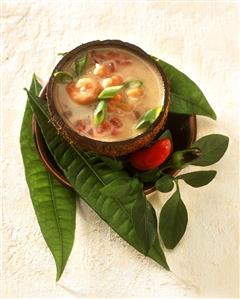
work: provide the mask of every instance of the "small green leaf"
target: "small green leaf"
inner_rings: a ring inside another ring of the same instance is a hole
[[[106,88],[99,94],[98,99],[103,100],[110,99],[114,97],[117,93],[123,89],[124,85],[118,85],[116,86],[108,87]]]
[[[165,246],[169,249],[173,249],[178,243],[181,239],[185,232],[188,220],[188,216],[186,208],[180,196],[178,188],[170,198],[164,205],[160,213],[160,218],[159,227],[160,235],[163,241]]]
[[[75,72],[77,76],[80,76],[83,72],[86,66],[88,58],[88,56],[86,53],[85,55],[79,58],[75,61]]]
[[[147,127],[148,127],[156,120],[160,113],[162,109],[162,108],[160,105],[159,107],[153,108],[147,111],[144,115],[139,121],[139,122],[136,127],[136,129],[141,129]]]
[[[70,82],[72,82],[73,78],[71,74],[67,72],[59,71],[57,73],[56,71],[53,75],[57,80],[59,83],[66,84]]]
[[[173,143],[172,135],[169,129],[165,130],[158,138],[158,140],[160,140],[164,138],[166,138],[170,139],[172,145]]]
[[[152,246],[156,238],[157,234],[157,220],[155,211],[151,204],[145,199],[147,198],[143,198],[143,199],[136,202],[132,209],[132,214],[133,224],[135,228],[137,234],[142,246],[145,255],[147,255],[149,250]]]
[[[130,89],[134,88],[137,88],[142,86],[143,84],[143,82],[139,80],[133,79],[131,80],[127,80],[129,81],[124,82],[124,87],[127,88],[132,88]]]
[[[105,156],[100,156],[101,160],[107,165],[111,168],[117,170],[122,170],[124,168],[123,163],[120,159],[107,157]]]
[[[161,173],[159,169],[157,168],[147,171],[141,172],[136,172],[135,175],[141,182],[146,183],[151,183],[155,181],[160,177]]]
[[[220,160],[226,151],[228,147],[229,141],[229,137],[223,135],[217,134],[212,134],[203,137],[198,140],[192,144],[192,147],[196,147],[200,149],[202,153],[200,157],[192,162],[191,164],[193,165],[202,166],[207,166],[215,163]]]
[[[96,125],[100,125],[104,120],[106,116],[107,112],[107,102],[102,100],[102,101],[99,102],[94,112],[94,122]]]
[[[64,56],[69,52],[60,52],[56,54],[59,56]]]
[[[165,193],[169,192],[173,189],[174,185],[172,177],[169,175],[165,175],[163,176],[159,179],[157,181],[155,184],[156,189],[160,191],[161,192]]]
[[[215,120],[217,118],[214,111],[208,102],[206,98],[198,86],[188,77],[183,73],[171,65],[157,58],[152,57],[163,69],[167,77],[170,82],[171,88],[171,100],[170,107],[169,111],[173,113],[188,114],[195,114],[200,115],[207,116]]]
[[[180,175],[175,178],[178,179],[182,179],[188,184],[195,188],[203,186],[208,184],[213,180],[216,175],[217,172],[215,171],[212,170],[208,171],[198,171]]]

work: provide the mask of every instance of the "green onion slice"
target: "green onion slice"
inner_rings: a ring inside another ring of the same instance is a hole
[[[59,71],[57,73],[56,71],[53,75],[57,80],[60,83],[66,84],[74,80],[73,79],[73,78],[71,74],[67,72]]]
[[[143,84],[143,82],[139,80],[133,79],[131,80],[127,80],[129,81],[124,82],[124,87],[127,88],[131,88],[129,89],[133,88],[137,88],[142,86]]]
[[[59,56],[64,56],[69,52],[60,52],[56,54]]]
[[[105,118],[107,113],[107,102],[103,100],[101,100],[98,104],[94,112],[94,123],[97,125],[101,124]]]
[[[156,120],[160,113],[162,109],[162,106],[157,106],[159,107],[153,108],[147,111],[144,115],[139,121],[136,127],[136,129],[141,129],[147,127],[148,127]]]
[[[85,68],[87,63],[88,57],[87,52],[85,55],[79,58],[75,61],[75,72],[77,76],[80,76],[83,72]]]
[[[108,87],[106,88],[99,94],[98,99],[103,100],[110,99],[114,97],[119,91],[123,89],[124,85],[118,85],[116,86]]]

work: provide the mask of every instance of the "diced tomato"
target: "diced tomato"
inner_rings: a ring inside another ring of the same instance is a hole
[[[76,120],[75,127],[79,132],[86,130],[84,129],[86,129],[86,125],[83,120],[78,120],[77,122]]]
[[[107,111],[110,112],[115,112],[116,110],[116,106],[114,102],[115,101],[109,100],[108,102]]]
[[[97,133],[103,134],[101,133],[103,133],[111,130],[111,126],[109,122],[106,120],[102,122],[103,123],[99,125],[96,129]]]
[[[132,64],[132,62],[128,60],[122,60],[121,62],[120,60],[120,65],[128,65]]]
[[[110,51],[106,54],[111,58],[115,58],[120,56],[120,53],[118,53],[114,51]]]
[[[120,119],[116,117],[111,117],[113,118],[109,118],[111,119],[109,120],[112,125],[116,128],[119,128],[123,126],[121,125],[123,125],[121,120]]]
[[[91,128],[87,133],[91,136],[95,135],[94,134],[93,128]]]
[[[114,127],[111,132],[112,137],[113,136],[117,136],[119,133],[118,129],[115,127]]]

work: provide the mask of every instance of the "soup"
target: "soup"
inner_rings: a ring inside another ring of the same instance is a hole
[[[55,74],[56,82],[53,89],[55,106],[58,112],[68,126],[80,135],[93,139],[108,142],[127,140],[135,137],[143,133],[159,114],[163,105],[164,97],[164,83],[156,69],[147,61],[129,51],[118,48],[110,48],[105,47],[101,48],[91,49],[84,53],[80,54],[72,61],[67,63],[61,71]]]

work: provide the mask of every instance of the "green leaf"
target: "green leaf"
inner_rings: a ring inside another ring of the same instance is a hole
[[[195,188],[203,186],[208,184],[213,180],[216,175],[217,172],[215,171],[212,170],[208,171],[198,171],[180,175],[175,178],[178,179],[182,179],[188,184]]]
[[[201,151],[201,156],[197,159],[195,160],[190,164],[194,165],[201,166],[207,166],[215,163],[220,160],[225,153],[228,147],[229,141],[229,137],[223,135],[217,134],[213,134],[202,137],[198,140],[192,144],[192,147],[196,147],[200,149]]]
[[[112,196],[119,198],[126,196],[128,196],[128,194],[132,193],[133,190],[136,189],[136,188],[138,184],[139,189],[143,187],[140,186],[140,182],[136,179],[131,179],[130,181],[128,177],[124,178],[117,178],[113,181],[109,183],[109,184],[105,186],[100,190],[103,195],[111,197]],[[118,190],[118,192],[115,191]]]
[[[162,108],[160,105],[159,107],[153,108],[148,110],[144,115],[139,121],[136,127],[136,129],[141,129],[147,127],[148,127],[156,120],[160,113],[162,109]]]
[[[160,235],[163,241],[165,246],[169,249],[173,249],[178,243],[181,239],[185,232],[188,220],[188,216],[186,208],[180,196],[178,188],[170,198],[164,205],[160,213],[160,218],[159,227]]]
[[[104,120],[106,116],[107,112],[107,102],[103,100],[101,100],[98,104],[94,112],[94,122],[96,125],[100,125]]]
[[[53,75],[57,80],[59,83],[66,84],[73,81],[73,78],[71,74],[67,72],[59,71],[57,73],[56,71]]]
[[[111,196],[104,196],[100,191],[103,187],[120,178],[135,181],[135,179],[130,177],[126,171],[115,170],[108,167],[99,157],[93,156],[88,156],[86,152],[81,152],[68,144],[56,131],[56,130],[49,120],[47,105],[44,101],[33,96],[28,92],[35,115],[40,126],[46,142],[56,162],[73,187],[85,202],[126,241],[140,252],[143,253],[144,251],[134,227],[132,220],[131,211],[134,204],[142,198],[143,194],[143,187],[139,188],[139,184],[126,196],[119,198],[113,195],[119,191],[118,187]],[[163,252],[157,239],[156,239],[153,245],[148,252],[148,256],[152,258],[166,269],[169,269]]]
[[[75,61],[75,72],[77,76],[80,76],[83,72],[85,68],[87,63],[88,57],[87,52],[86,54],[79,58]]]
[[[160,179],[159,178],[155,184],[156,189],[160,191],[161,192],[165,193],[169,192],[173,189],[174,185],[172,177],[169,175],[163,175]]]
[[[161,66],[167,77],[170,82],[171,88],[171,102],[169,112],[175,113],[186,114],[194,114],[206,116],[216,120],[216,115],[214,111],[208,102],[206,98],[200,89],[191,79],[171,65],[159,59],[154,58],[159,65]]]
[[[142,246],[144,249],[144,254],[147,255],[149,250],[152,246],[153,245],[157,235],[157,220],[155,211],[151,204],[144,198],[143,199],[135,203],[132,209],[132,217],[134,226],[137,233],[140,239]]]
[[[171,144],[173,144],[172,137],[172,135],[169,129],[165,130],[158,138],[158,140],[165,139],[163,138],[168,138],[171,142]]]
[[[135,175],[141,182],[146,183],[151,183],[155,181],[160,177],[161,173],[161,171],[157,168],[147,171],[141,172],[143,171],[139,172],[136,172]]]
[[[134,88],[137,88],[142,86],[143,84],[143,82],[139,80],[133,79],[131,80],[127,80],[129,81],[124,82],[124,87],[127,88],[132,88],[130,89]]]
[[[122,170],[124,168],[122,160],[116,158],[112,158],[105,156],[100,156],[101,160],[109,167],[116,170]]]
[[[110,99],[112,98],[123,89],[124,85],[119,85],[115,86],[105,88],[100,94],[99,93],[98,99],[103,100]]]
[[[60,52],[56,54],[59,56],[64,56],[69,52]]]
[[[20,139],[21,149],[25,170],[25,174],[32,202],[41,231],[46,242],[55,260],[57,271],[56,279],[58,280],[62,274],[73,246],[75,227],[75,212],[76,208],[75,193],[73,190],[64,186],[49,173],[43,164],[36,149],[32,133],[32,111],[29,103],[27,103],[20,134]],[[42,87],[37,80],[36,76],[34,74],[30,90],[36,96],[40,91]]]

